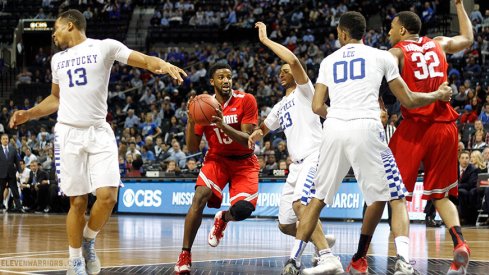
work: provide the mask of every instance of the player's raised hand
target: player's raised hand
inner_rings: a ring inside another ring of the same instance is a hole
[[[28,121],[29,119],[28,115],[26,110],[18,110],[17,112],[16,110],[10,119],[9,124],[10,129],[11,128],[17,128],[17,126],[22,124]]]
[[[263,136],[263,131],[261,129],[257,129],[249,136],[248,141],[248,146],[250,149],[254,149],[255,143],[260,140]]]
[[[154,72],[154,73],[161,74],[169,74],[173,79],[177,80],[178,84],[182,84],[183,80],[182,76],[187,77],[187,76],[186,72],[182,69],[168,62],[161,60],[161,62],[159,62],[159,68],[157,68]]]
[[[451,100],[452,93],[452,89],[448,84],[448,82],[445,82],[441,84],[438,89],[439,95],[438,99],[442,101],[443,101],[447,102]]]
[[[259,38],[261,42],[262,42],[267,39],[268,39],[267,33],[267,29],[265,24],[262,22],[257,22],[254,27],[258,29]]]

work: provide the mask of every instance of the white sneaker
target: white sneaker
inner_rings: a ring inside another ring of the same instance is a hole
[[[85,260],[87,272],[89,274],[96,274],[100,273],[101,269],[101,264],[99,259],[96,254],[95,249],[95,239],[89,239],[83,238],[82,247],[82,253]]]
[[[211,229],[208,236],[208,244],[213,247],[215,247],[219,245],[221,239],[223,238],[227,223],[223,220],[223,216],[224,212],[220,211],[215,215],[214,220],[214,224]]]
[[[336,238],[334,235],[330,234],[326,234],[325,237],[328,244],[329,248],[331,248],[335,245],[336,239]],[[318,264],[319,259],[320,257],[319,252],[316,247],[315,250],[315,252],[312,258],[311,262],[313,267],[317,266]]]
[[[395,265],[394,275],[412,275],[419,274],[413,267],[410,263],[405,261],[405,259],[401,256],[398,255],[397,258]]]
[[[69,259],[68,264],[67,275],[87,275],[85,264],[85,260],[84,259],[80,257],[81,258],[71,258]]]
[[[302,270],[302,274],[306,275],[325,274],[340,274],[344,273],[344,270],[340,261],[339,258],[330,253],[330,254],[325,255],[321,256],[316,267],[309,268]]]

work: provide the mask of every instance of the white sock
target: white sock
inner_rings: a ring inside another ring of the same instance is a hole
[[[395,242],[397,253],[398,255],[403,257],[405,261],[409,263],[409,238],[405,236],[400,236],[395,238]]]
[[[82,256],[82,250],[81,246],[80,248],[74,248],[70,246],[69,247],[69,257],[70,259],[75,258],[81,258]]]
[[[306,246],[307,246],[307,242],[297,239],[295,239],[294,246],[291,252],[290,257],[290,258],[295,260],[298,267],[300,267],[301,263],[301,257]]]
[[[95,239],[99,231],[94,231],[88,227],[88,223],[87,223],[84,228],[83,233],[83,237],[86,239]]]

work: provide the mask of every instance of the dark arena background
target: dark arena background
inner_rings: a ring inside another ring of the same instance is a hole
[[[419,1],[405,0],[329,0],[323,1],[267,0],[0,0],[0,132],[8,134],[9,142],[25,165],[16,176],[22,205],[17,205],[9,188],[3,188],[0,236],[0,274],[66,274],[68,259],[66,220],[70,200],[58,189],[54,145],[54,129],[56,114],[30,121],[14,129],[8,126],[13,112],[34,107],[50,94],[52,81],[51,58],[57,51],[52,39],[56,17],[65,10],[78,9],[87,19],[87,37],[95,39],[116,39],[131,49],[160,58],[184,69],[188,75],[180,85],[166,75],[158,75],[117,62],[112,67],[109,80],[107,121],[114,131],[119,151],[119,166],[121,177],[117,203],[112,216],[97,237],[96,250],[102,264],[101,274],[172,274],[182,248],[185,218],[194,197],[195,185],[208,145],[204,138],[196,152],[190,152],[186,144],[187,102],[191,96],[214,92],[209,82],[209,67],[216,62],[228,63],[232,67],[233,89],[250,93],[257,99],[259,123],[263,122],[273,107],[286,93],[279,80],[281,60],[259,41],[255,23],[262,20],[267,26],[269,37],[292,51],[307,67],[307,75],[315,84],[321,61],[340,47],[336,30],[339,18],[346,11],[360,11],[367,20],[367,32],[362,41],[367,45],[385,50],[391,49],[388,37],[391,21],[399,11],[415,11],[422,20],[421,34],[431,37],[459,35],[459,29],[454,0]],[[489,0],[465,0],[463,5],[473,25],[474,42],[470,48],[446,56],[449,66],[446,73],[453,92],[451,104],[458,113],[459,151],[481,152],[482,161],[470,160],[477,173],[471,180],[472,199],[464,204],[456,200],[464,236],[471,249],[471,256],[467,274],[489,274],[488,165],[489,159],[489,87]],[[229,223],[220,245],[214,249],[206,243],[218,209],[206,208],[192,251],[192,274],[281,274],[295,240],[279,231],[277,219],[281,193],[291,161],[283,131],[272,132],[254,146],[260,167],[258,203],[251,217],[245,221]],[[426,200],[422,200],[424,169],[421,165],[412,201],[407,203],[410,219],[410,261],[420,274],[446,274],[453,257],[452,237],[437,213],[434,219],[425,215]],[[357,248],[363,215],[364,199],[351,169],[340,187],[333,204],[324,208],[320,216],[325,233],[336,235],[336,243],[332,250],[346,268]],[[386,210],[372,240],[367,258],[370,274],[393,274],[397,253]],[[21,189],[31,176],[27,170],[36,158],[38,168],[46,173],[50,191],[27,193]],[[402,119],[399,103],[385,84],[379,90],[388,115],[385,127],[397,127]],[[311,267],[314,250],[310,245],[304,253],[303,262],[306,267]],[[231,201],[229,190],[225,187],[220,211],[229,208]],[[87,215],[97,198],[90,194]]]

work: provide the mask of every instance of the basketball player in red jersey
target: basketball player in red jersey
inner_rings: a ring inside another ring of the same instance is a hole
[[[196,183],[195,195],[185,221],[183,247],[174,271],[178,274],[189,274],[191,264],[191,255],[190,251],[198,230],[201,224],[204,207],[219,208],[223,197],[222,191],[229,181],[229,187],[231,207],[226,211],[220,211],[215,215],[214,224],[209,234],[208,243],[213,247],[217,246],[229,221],[241,221],[249,217],[255,209],[258,196],[258,181],[259,165],[256,157],[248,146],[248,139],[258,122],[258,112],[256,100],[253,95],[238,91],[232,90],[232,70],[229,65],[218,63],[209,68],[210,84],[214,87],[215,97],[222,107],[213,118],[214,125],[206,126],[196,125],[190,116],[186,131],[186,141],[189,151],[197,151],[203,134],[209,143],[209,150],[206,155],[204,162]]]
[[[433,199],[435,207],[448,228],[454,243],[454,259],[447,274],[466,274],[470,251],[462,235],[457,209],[448,197],[458,195],[457,183],[457,155],[458,137],[455,122],[459,114],[452,108],[449,102],[438,101],[424,107],[413,109],[400,108],[404,119],[394,134],[389,145],[395,157],[406,188],[411,196],[416,182],[419,167],[422,160],[425,169],[423,199]],[[416,14],[408,11],[400,12],[393,20],[389,34],[391,44],[395,46],[389,51],[397,58],[402,77],[412,91],[435,91],[441,83],[447,81],[447,63],[445,53],[454,53],[469,47],[473,42],[473,33],[471,23],[460,0],[456,0],[455,3],[461,34],[454,37],[437,37],[433,39],[418,36],[421,28],[421,20]]]

